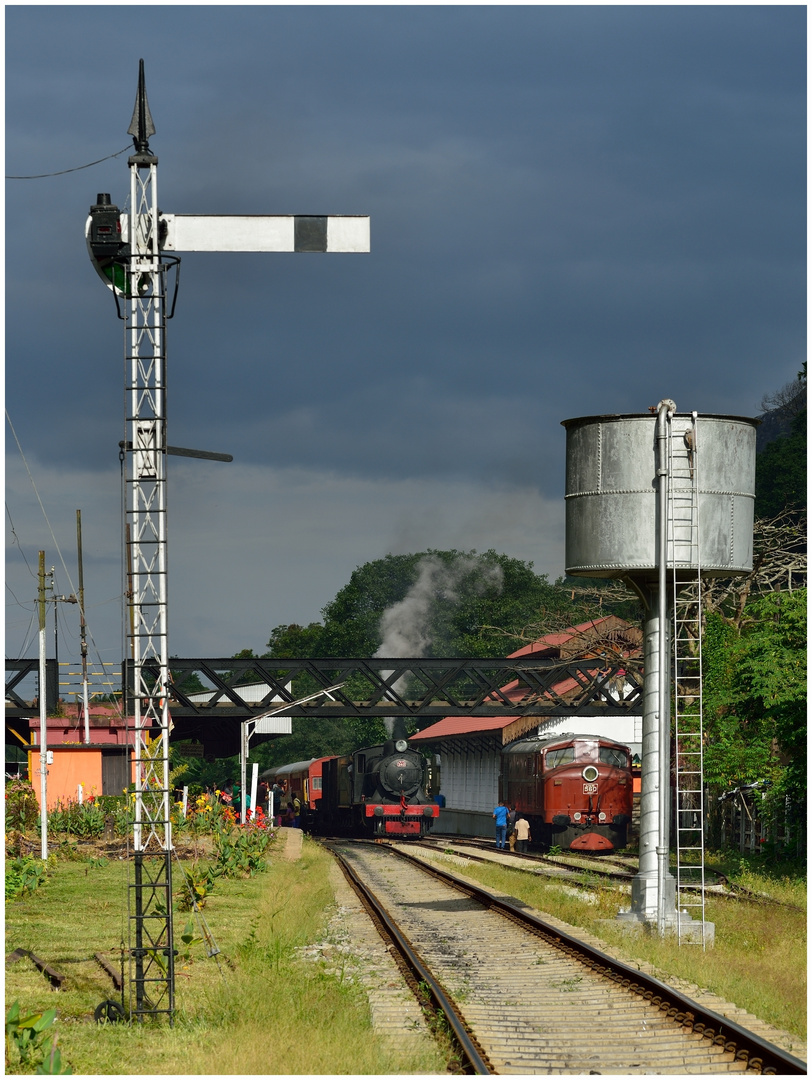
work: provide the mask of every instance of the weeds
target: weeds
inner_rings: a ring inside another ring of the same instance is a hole
[[[33,893],[46,881],[49,866],[39,858],[32,855],[26,855],[7,861],[5,867],[5,901],[15,900],[24,895]]]
[[[17,1066],[28,1067],[36,1065],[36,1074],[70,1074],[72,1069],[62,1066],[60,1050],[56,1047],[57,1037],[51,1029],[56,1020],[56,1008],[22,1017],[19,1002],[14,1002],[6,1016],[5,1026],[6,1034],[6,1068]]]

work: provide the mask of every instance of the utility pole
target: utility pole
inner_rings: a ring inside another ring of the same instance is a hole
[[[80,636],[82,671],[84,733],[84,740],[87,745],[90,741],[87,666],[87,650],[83,572],[81,510],[76,509],[77,531],[78,579],[80,626]]]
[[[179,251],[360,252],[369,251],[369,217],[359,216],[206,216],[161,214],[158,207],[157,160],[148,143],[155,130],[146,95],[144,65],[141,59],[135,107],[128,132],[133,138],[135,151],[128,160],[130,175],[129,213],[120,213],[107,194],[99,194],[90,212],[85,231],[92,264],[115,297],[117,311],[125,326],[126,386],[126,432],[120,454],[125,462],[127,557],[132,582],[130,639],[135,762],[134,884],[132,888],[130,1017],[165,1014],[171,1019],[174,1011],[174,960],[171,863],[172,845],[169,779],[169,668],[167,608],[167,533],[166,458],[178,449],[167,446],[166,385],[166,321],[174,312],[179,258],[166,253]],[[167,313],[168,277],[175,268],[173,299]],[[179,451],[187,456],[226,458],[222,455]]]
[[[38,698],[40,726],[39,741],[40,771],[40,810],[41,832],[41,857],[45,862],[48,858],[47,809],[47,728],[46,697],[46,645],[45,552],[41,550],[39,554],[38,589],[39,636],[39,683]]]

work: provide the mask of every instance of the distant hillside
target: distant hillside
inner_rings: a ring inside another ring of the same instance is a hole
[[[797,414],[807,407],[807,396],[806,381],[797,383],[798,389],[796,394],[776,407],[765,412],[758,417],[761,422],[757,430],[756,452],[760,452],[770,443],[780,437],[792,435],[792,421]]]

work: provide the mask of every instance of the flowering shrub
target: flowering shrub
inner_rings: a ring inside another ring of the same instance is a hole
[[[5,823],[6,829],[14,829],[23,833],[38,826],[40,814],[37,797],[32,786],[27,780],[16,779],[6,784],[5,797]]]
[[[70,801],[66,803],[58,802],[48,815],[49,830],[54,833],[67,833],[81,839],[96,839],[104,833],[106,815],[104,810],[91,794],[83,803]]]

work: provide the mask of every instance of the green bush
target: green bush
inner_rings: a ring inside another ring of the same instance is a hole
[[[106,814],[104,810],[92,796],[84,803],[72,802],[64,803],[60,802],[49,812],[48,819],[49,831],[55,834],[64,833],[79,839],[95,839],[101,837],[104,831]]]
[[[6,901],[18,899],[26,893],[32,893],[46,880],[48,868],[47,863],[31,854],[12,859],[7,859],[5,866],[5,897]]]
[[[31,784],[26,780],[16,779],[6,784],[5,797],[5,824],[6,830],[17,830],[24,833],[34,829],[38,826],[40,814],[38,799]]]

